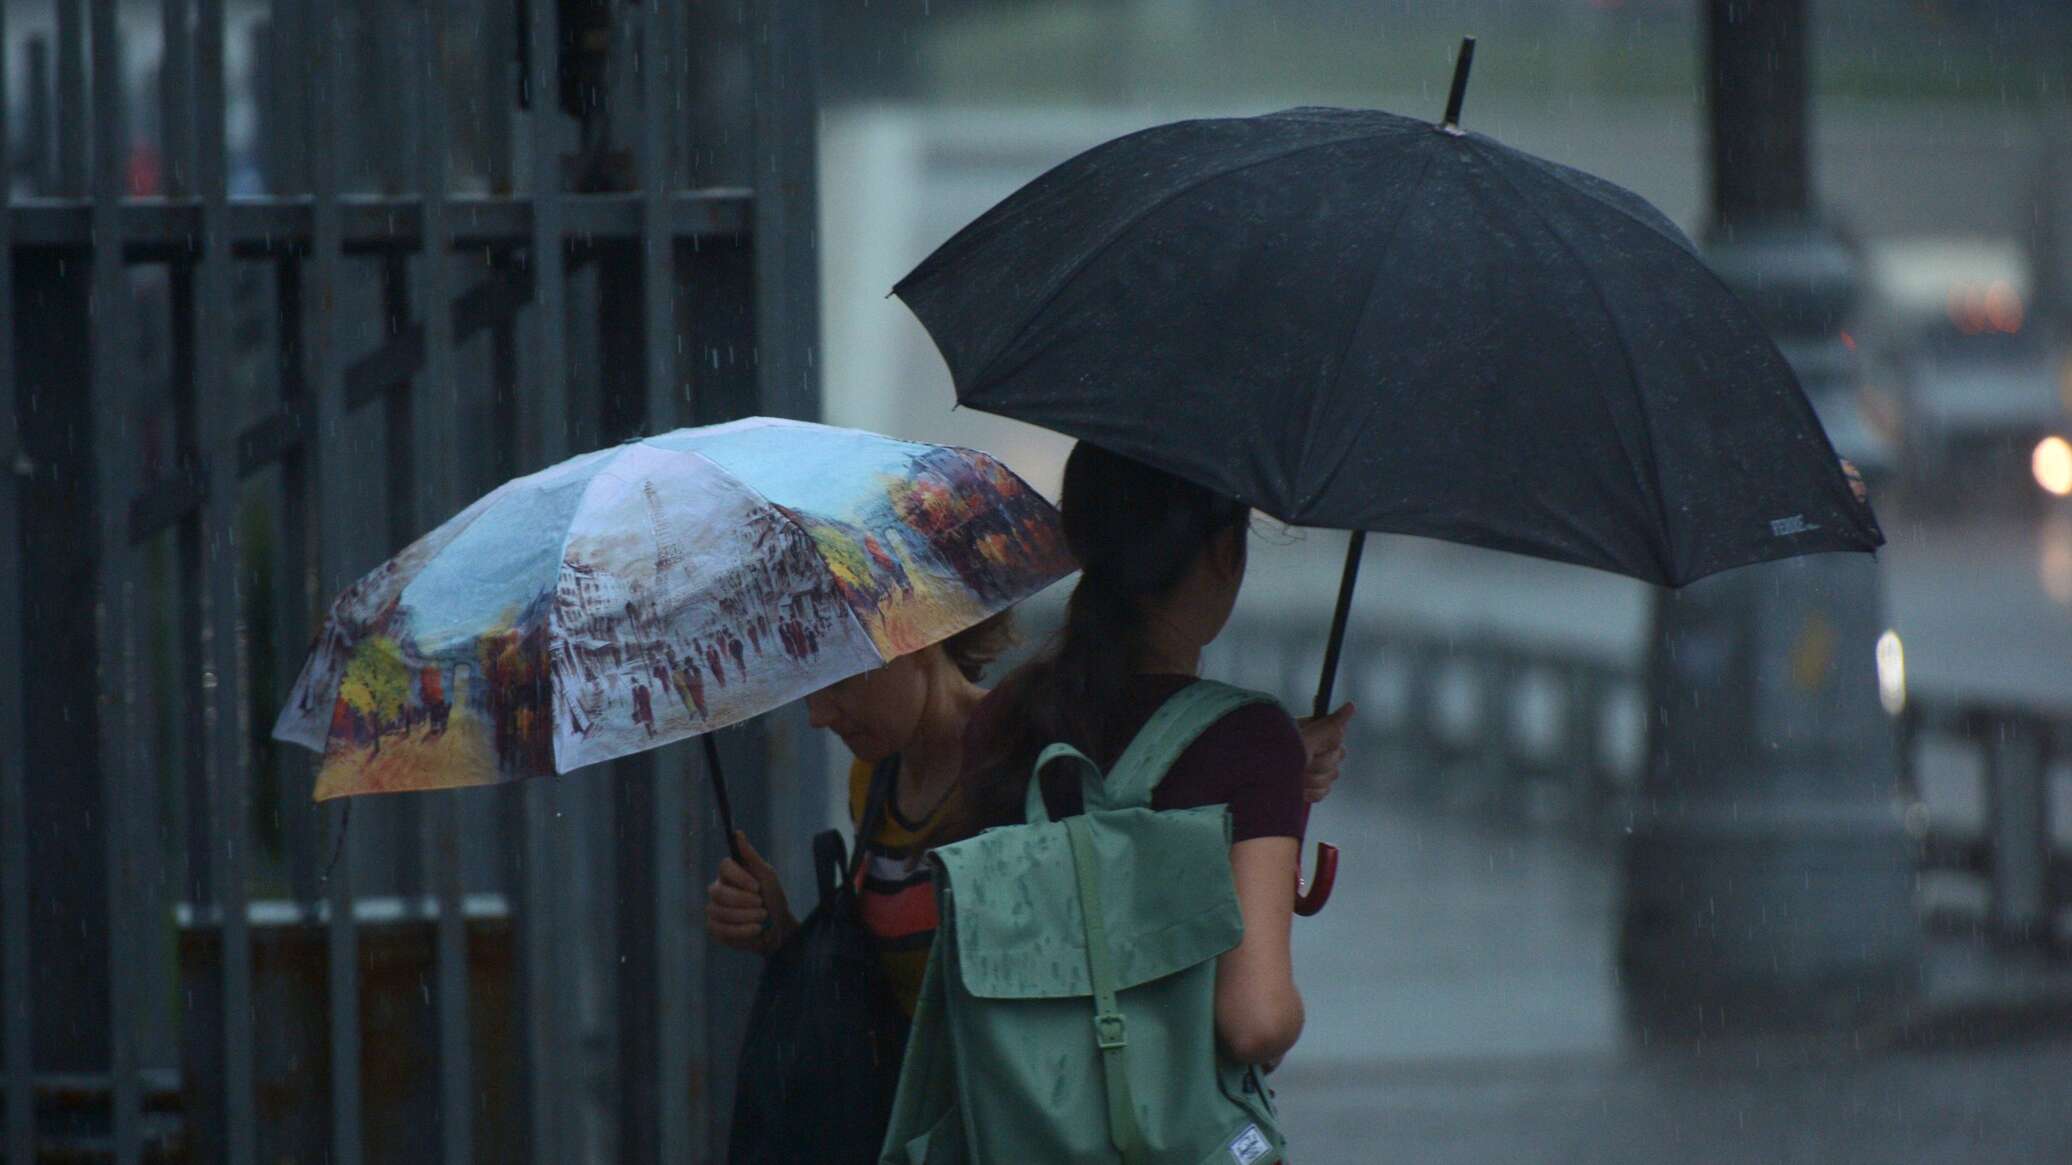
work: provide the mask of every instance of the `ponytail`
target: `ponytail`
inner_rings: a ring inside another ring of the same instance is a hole
[[[1150,466],[1081,441],[1067,460],[1059,506],[1065,539],[1083,571],[1067,605],[1065,623],[1040,656],[1006,676],[995,693],[989,721],[997,726],[967,785],[964,803],[969,818],[960,834],[1019,819],[1029,770],[1041,748],[1060,740],[1093,757],[1100,754],[1114,711],[1120,707],[1145,646],[1144,603],[1177,585],[1212,538],[1246,521],[1247,506]],[[1057,765],[1041,777],[1053,802],[1066,784],[1079,778],[1076,770]]]

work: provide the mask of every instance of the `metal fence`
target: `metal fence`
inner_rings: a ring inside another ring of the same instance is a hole
[[[2072,853],[2059,840],[2072,820],[2072,784],[2063,768],[2072,758],[2072,710],[2014,706],[1989,701],[1911,700],[1901,719],[1903,767],[1900,784],[1910,806],[1909,826],[1919,841],[1923,871],[1957,876],[1983,891],[1984,905],[1974,918],[1982,931],[2000,940],[2062,947],[2057,919],[2072,906]],[[1965,766],[1973,804],[1961,815],[1953,805],[1939,814],[1929,797],[1922,769],[1936,763]]]
[[[0,430],[0,661],[0,989],[6,1159],[692,1161],[718,1155],[750,962],[706,953],[691,907],[717,851],[691,755],[679,749],[522,787],[311,805],[309,762],[266,736],[323,605],[342,585],[499,480],[627,435],[746,414],[815,415],[813,5],[807,0],[701,5],[669,0],[0,0],[0,248],[12,265],[0,288],[0,378],[10,398]],[[821,771],[793,718],[724,734],[728,763],[747,775],[743,822],[781,842],[803,838],[820,800],[755,778],[765,767]]]
[[[1337,698],[1359,705],[1347,751],[1358,755],[1363,785],[1380,793],[1515,822],[1596,834],[1619,816],[1639,782],[1643,747],[1642,682],[1636,671],[1616,661],[1484,634],[1452,634],[1423,627],[1369,623],[1348,628]],[[1205,657],[1204,673],[1276,694],[1291,708],[1308,708],[1323,654],[1323,637],[1316,627],[1239,621],[1220,635]]]
[[[1349,749],[1360,758],[1362,782],[1385,794],[1518,825],[1569,830],[1585,837],[1610,838],[1627,822],[1646,759],[1645,682],[1632,665],[1563,648],[1406,625],[1369,624],[1349,631],[1339,695],[1360,705]],[[1901,766],[1892,789],[1916,844],[1916,861],[1924,876],[1952,881],[1959,893],[1922,901],[1934,921],[1971,929],[1994,940],[2063,951],[2066,919],[2072,904],[2072,711],[1914,692],[1898,716]],[[1275,693],[1291,707],[1306,707],[1324,648],[1317,626],[1237,622],[1210,648],[1206,672]]]

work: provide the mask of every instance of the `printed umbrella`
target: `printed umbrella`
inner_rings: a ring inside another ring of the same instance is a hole
[[[1022,187],[946,242],[895,287],[941,348],[962,404],[1047,426],[1164,468],[1297,524],[1354,530],[1316,706],[1324,714],[1365,530],[1429,536],[1596,567],[1675,587],[1726,568],[1818,551],[1870,551],[1883,542],[1782,354],[1672,222],[1636,194],[1457,126],[1473,43],[1465,42],[1442,124],[1368,110],[1307,108],[1250,118],[1183,121],[1120,137],[1070,159]]]
[[[814,424],[759,418],[653,436],[583,455],[495,489],[339,595],[275,728],[275,737],[324,752],[315,797],[479,785],[567,771],[734,724],[962,630],[1074,570],[1049,503],[990,455]]]

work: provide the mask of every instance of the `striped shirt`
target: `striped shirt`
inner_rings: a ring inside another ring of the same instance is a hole
[[[931,867],[925,858],[939,823],[945,819],[944,805],[936,805],[921,821],[910,821],[900,814],[896,797],[889,793],[875,836],[860,840],[858,903],[862,924],[877,943],[886,977],[905,1015],[912,1017],[938,919]],[[849,804],[852,823],[861,821],[875,768],[860,760],[853,763],[849,774]],[[896,779],[898,757],[883,760],[888,780]]]

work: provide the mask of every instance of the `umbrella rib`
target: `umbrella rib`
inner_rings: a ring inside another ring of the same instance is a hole
[[[1124,239],[1134,227],[1180,198],[1211,183],[1307,152],[1378,136],[1371,130],[1298,145],[1226,170],[1220,170],[1189,182],[1163,195],[1142,211],[1118,224],[1110,236],[1072,265],[1008,334],[1017,337],[1025,333],[1033,322],[1043,314],[1075,279]],[[973,391],[989,379],[1003,356],[1014,347],[1011,343],[997,352],[972,376]]]
[[[1627,206],[1584,184],[1571,180],[1570,173],[1592,178],[1597,177],[1492,139],[1482,138],[1474,144],[1495,149],[1524,163],[1570,191],[1615,212],[1651,232],[1668,240],[1687,253],[1693,253],[1695,249],[1689,238],[1664,216],[1661,222],[1652,221]],[[1606,181],[1605,185],[1629,194],[1633,193]]]
[[[1297,465],[1308,465],[1316,435],[1314,416],[1317,403],[1338,389],[1348,356],[1357,340],[1377,293],[1395,243],[1400,236],[1405,216],[1399,213],[1391,224],[1376,260],[1367,289],[1332,367],[1331,378],[1324,391],[1312,397],[1303,430],[1303,443]],[[1342,452],[1315,487],[1304,490],[1295,507],[1297,513],[1304,511],[1315,499],[1327,492],[1348,461],[1350,452]],[[1406,187],[1397,204],[1398,209],[1412,202],[1423,186],[1437,157],[1435,153],[1428,152],[1415,180]],[[1356,436],[1365,429],[1380,401],[1379,394],[1373,394],[1359,422],[1352,430]],[[1348,451],[1359,445],[1357,439],[1345,443],[1344,449]]]
[[[303,688],[318,660],[313,652],[288,694],[291,699],[285,700],[269,738],[297,743],[302,741],[281,736],[281,727],[299,705],[292,697]],[[508,490],[512,483],[506,482],[475,503],[476,513],[447,540],[448,546],[484,517],[504,499],[497,496]],[[338,609],[343,597],[341,593],[325,612],[323,624],[316,633],[316,642],[322,643],[331,629],[340,626]],[[439,551],[426,556],[424,564],[408,578],[397,583],[395,600],[400,604],[403,594]],[[337,694],[335,686],[330,693],[328,703],[336,704]],[[345,672],[341,666],[334,678],[342,681]],[[438,531],[436,527],[418,540]],[[323,731],[327,739],[329,732],[327,723]]]
[[[603,478],[612,458],[601,458],[602,465],[583,482],[581,495],[570,512],[569,521],[562,534],[554,565],[553,598],[548,607],[546,630],[550,639],[555,638],[557,626],[561,621],[561,580],[567,564],[568,547],[597,482]],[[561,753],[560,714],[562,710],[556,703],[557,699],[568,699],[561,686],[552,679],[556,671],[549,667],[549,700],[552,725],[548,733],[555,776],[563,775],[571,770],[563,767]],[[622,450],[631,441],[617,447]]]
[[[1640,379],[1630,346],[1613,313],[1609,301],[1597,279],[1577,249],[1501,167],[1489,166],[1487,170],[1501,180],[1540,224],[1543,230],[1570,256],[1607,320],[1636,396],[1644,402]],[[1645,449],[1648,480],[1639,483],[1651,487],[1652,500],[1663,541],[1662,551],[1669,551],[1670,525],[1664,503],[1666,493],[1662,482],[1659,462],[1655,455],[1650,428],[1650,438]],[[1673,563],[1657,561],[1665,579],[1678,578]],[[1615,422],[1611,427],[1623,446],[1627,443],[1623,433]],[[1646,407],[1639,410],[1645,424],[1649,414]],[[1628,460],[1635,461],[1634,450],[1628,447]],[[1650,227],[1650,233],[1659,236],[1659,232]]]
[[[687,450],[676,451],[703,461],[775,512],[811,546],[818,546],[811,533],[794,515],[790,508],[778,503],[747,480],[702,452]],[[886,662],[883,652],[857,615],[853,607],[844,601],[841,606],[857,630],[879,655],[880,663]]]

